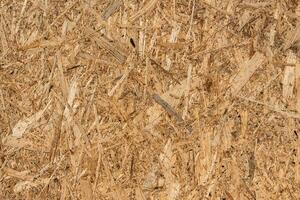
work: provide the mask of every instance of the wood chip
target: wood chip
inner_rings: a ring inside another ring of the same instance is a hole
[[[293,46],[298,40],[299,42],[300,36],[300,23],[297,23],[296,27],[292,30],[289,32],[288,32],[283,48],[283,50],[286,50]]]
[[[0,15],[0,35],[1,45],[3,50],[3,54],[2,52],[3,56],[8,50],[8,43],[6,38],[7,38],[5,31],[3,21],[3,19]]]
[[[174,116],[177,121],[177,122],[181,123],[185,122],[184,121],[181,115],[175,111],[175,109],[173,108],[164,100],[157,94],[155,94],[154,93],[153,98],[157,104],[158,103],[169,115]],[[188,125],[186,127],[191,134],[192,131],[192,127]]]
[[[86,32],[89,38],[91,38],[91,40],[96,42],[99,46],[100,47],[108,51],[111,55],[115,57],[118,62],[122,64],[127,60],[127,54],[120,46],[115,43],[111,42],[105,37],[100,34],[89,28],[88,29],[87,27]]]
[[[286,66],[284,70],[283,78],[282,82],[283,86],[283,97],[284,97],[286,101],[293,97],[293,93],[295,81],[295,67],[291,66]],[[287,63],[294,65],[296,64],[296,56],[293,52],[289,51],[287,57]]]
[[[187,76],[187,80],[185,92],[185,105],[182,118],[185,119],[187,115],[188,111],[189,103],[189,96],[192,78],[192,68],[193,68],[191,64],[189,64]]]
[[[173,155],[172,144],[170,140],[169,139],[164,148],[164,152],[160,155],[160,162],[161,162],[164,169],[164,175],[166,179],[167,192],[166,195],[168,200],[176,200],[180,193],[180,184],[176,179],[176,177],[172,174],[171,170],[174,163],[173,162]]]
[[[12,136],[18,138],[22,138],[26,130],[28,130],[36,123],[41,119],[45,112],[49,107],[51,104],[51,100],[45,107],[45,108],[41,110],[27,118],[19,121],[13,128],[12,131]]]
[[[230,90],[233,95],[236,95],[244,86],[259,67],[261,67],[261,66],[265,60],[265,56],[262,54],[258,52],[256,52],[251,59],[242,64],[240,70],[236,76],[235,77],[231,85],[231,90]]]
[[[121,77],[117,82],[113,88],[108,92],[108,96],[110,97],[113,96],[113,95],[117,89],[117,88],[121,87],[120,86],[125,80],[126,79],[133,68],[133,66],[131,66]]]
[[[148,1],[147,1],[143,7],[137,12],[134,14],[129,18],[129,22],[133,23],[135,21],[140,17],[148,12],[149,12],[153,9],[154,9],[159,0],[150,0]]]
[[[163,107],[163,109],[165,109],[170,115],[175,117],[175,119],[179,122],[183,122],[183,120],[181,116],[181,115],[178,114],[170,105],[157,94],[155,94],[154,93],[153,98],[156,102],[157,103]]]
[[[106,20],[118,10],[123,3],[123,0],[111,0],[111,1],[105,10],[103,11],[102,16],[103,20]]]
[[[296,89],[296,109],[299,114],[300,112],[300,62],[298,59],[296,62],[295,73]]]

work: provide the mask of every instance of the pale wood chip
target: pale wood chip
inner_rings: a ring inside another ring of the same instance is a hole
[[[49,107],[51,104],[51,100],[45,107],[45,108],[41,110],[27,118],[19,121],[13,128],[12,131],[12,136],[18,138],[22,138],[26,130],[30,129],[37,121],[41,119],[45,112]]]
[[[300,22],[298,22],[295,28],[289,32],[288,33],[284,43],[283,48],[284,51],[288,49],[294,45],[294,44],[300,40]]]
[[[108,92],[108,96],[110,97],[113,96],[115,92],[121,85],[126,79],[128,77],[134,66],[132,64],[129,68],[121,77],[117,82],[113,88]]]
[[[171,170],[173,165],[174,165],[174,159],[173,155],[172,144],[171,140],[168,140],[164,148],[164,152],[160,155],[160,161],[163,167],[163,171],[166,181],[167,193],[166,195],[168,200],[173,200],[177,199],[177,198],[180,193],[180,184],[174,175]]]
[[[3,19],[0,14],[0,34],[1,46],[3,51],[3,55],[7,52],[9,48],[7,40],[7,38],[4,27]]]
[[[123,0],[111,0],[111,1],[104,11],[103,10],[102,16],[103,20],[106,20],[118,10],[123,3]]]
[[[192,78],[192,71],[193,67],[192,64],[189,64],[188,68],[187,77],[187,82],[185,92],[185,104],[183,113],[182,118],[184,119],[186,118],[188,114],[189,100],[189,96],[191,84]]]
[[[298,60],[297,60],[295,69],[295,73],[296,89],[296,109],[299,114],[300,112],[300,61]]]
[[[155,94],[154,93],[153,98],[157,104],[158,103],[165,111],[167,111],[168,114],[174,117],[177,121],[177,122],[181,123],[185,123],[185,122],[182,117],[175,109],[171,107],[169,103],[168,103],[164,100],[157,94]],[[190,125],[186,124],[185,126],[190,133],[192,132],[192,127]]]
[[[283,97],[286,101],[292,97],[293,95],[294,86],[295,82],[295,67],[293,66],[286,66],[284,70],[283,78],[282,82],[283,86],[283,92],[282,90]],[[295,65],[296,63],[296,55],[291,51],[289,51],[287,55],[287,63],[292,64],[290,65]]]
[[[242,64],[240,70],[233,80],[231,87],[231,92],[234,96],[235,95],[241,90],[258,68],[262,65],[265,60],[265,56],[262,54],[258,52],[256,52],[251,59]]]
[[[96,32],[90,28],[88,28],[87,27],[86,32],[91,39],[96,42],[99,46],[100,47],[108,51],[111,55],[115,57],[119,63],[123,64],[127,59],[128,54],[115,43],[111,42],[104,36]]]
[[[135,21],[140,17],[148,12],[149,12],[154,9],[159,0],[151,0],[147,1],[143,7],[137,12],[130,17],[129,18],[129,22],[133,23]]]
[[[180,114],[179,114],[164,100],[157,94],[155,94],[154,93],[153,98],[156,102],[157,103],[163,107],[170,115],[175,117],[178,122],[183,122],[183,120]]]

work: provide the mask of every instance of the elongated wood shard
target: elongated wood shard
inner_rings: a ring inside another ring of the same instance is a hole
[[[23,120],[21,120],[13,127],[12,132],[12,136],[16,138],[22,138],[23,134],[24,136],[25,131],[32,127],[37,121],[41,119],[45,112],[49,107],[51,103],[51,101],[50,101],[43,110],[38,111],[38,112],[31,116]]]
[[[286,50],[293,46],[296,42],[300,40],[300,23],[298,23],[295,28],[296,29],[294,29],[289,32],[288,32],[283,48],[283,50]]]
[[[108,6],[107,7],[102,14],[102,19],[105,20],[106,20],[118,10],[123,3],[123,1],[121,0],[112,0]]]
[[[295,67],[293,66],[286,66],[284,70],[283,78],[282,83],[283,91],[282,89],[282,94],[284,99],[287,100],[291,98],[292,98],[294,89],[295,81]],[[287,56],[287,63],[291,64],[296,65],[296,56],[293,52],[289,52]]]
[[[299,114],[300,112],[300,61],[297,61],[296,64],[295,70],[295,74],[296,90],[296,109]]]
[[[185,79],[178,84],[173,87],[169,90],[167,91],[163,94],[161,96],[165,101],[169,103],[169,105],[173,107],[177,106],[180,102],[180,96],[181,98],[184,94],[187,84],[187,79]],[[146,110],[148,111],[146,111],[149,117],[148,123],[145,128],[145,129],[150,130],[157,124],[159,123],[161,119],[160,115],[162,114],[161,105],[156,104]],[[194,78],[190,86],[190,90],[191,90],[196,87],[199,83],[201,79],[199,78]],[[174,96],[177,97],[179,98],[174,98]]]
[[[133,23],[131,22],[133,22],[146,13],[152,10],[152,8],[153,10],[156,4],[157,4],[158,0],[151,0],[147,2],[139,11],[134,14],[129,18],[129,22]]]
[[[164,100],[157,94],[155,94],[154,93],[153,98],[155,101],[157,103],[163,107],[163,109],[167,111],[170,115],[175,117],[177,121],[182,122],[183,122],[183,120],[181,116]]]
[[[181,115],[177,112],[176,111],[173,107],[164,100],[157,94],[155,94],[154,93],[153,98],[157,104],[158,103],[169,115],[174,116],[177,121],[178,122],[183,123],[185,122]],[[190,132],[192,132],[192,127],[190,125],[186,125],[187,130]]]
[[[251,59],[247,61],[243,64],[242,65],[240,70],[234,79],[231,86],[231,90],[230,90],[232,95],[236,95],[244,86],[249,80],[254,73],[258,68],[258,67],[262,65],[265,59],[265,56],[262,54],[258,52],[256,52]]]
[[[116,58],[119,63],[123,64],[127,59],[127,53],[119,46],[115,43],[114,42],[110,42],[107,38],[96,32],[92,29],[91,28],[87,28],[86,33],[87,33],[89,38],[93,41],[96,42],[99,47],[104,49],[108,51],[109,53],[110,54]]]
[[[1,44],[0,42],[3,52],[3,56],[5,53],[6,51],[7,53],[8,48],[9,50],[8,43],[6,37],[3,23],[1,17],[0,18],[0,40]]]

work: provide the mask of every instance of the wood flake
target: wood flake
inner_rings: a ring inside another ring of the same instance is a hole
[[[285,99],[286,100],[290,99],[293,95],[294,86],[295,80],[295,67],[290,66],[286,66],[284,70],[283,78],[282,82],[283,86],[283,89],[282,94]],[[296,62],[295,56],[294,54],[290,52],[288,55],[287,59],[287,63],[295,64]]]
[[[191,83],[192,75],[192,68],[193,68],[191,64],[189,64],[187,75],[187,80],[185,92],[185,105],[182,118],[185,119],[187,115],[188,111],[189,103],[189,97],[188,97],[189,95]]]
[[[86,32],[89,37],[99,45],[99,47],[100,47],[108,51],[111,55],[115,57],[119,63],[123,64],[127,59],[127,53],[117,45],[111,42],[106,38],[100,34],[89,28],[87,28]]]
[[[103,20],[108,20],[108,18],[116,12],[120,7],[123,3],[123,0],[111,0],[111,1],[104,11],[103,10],[102,16]]]
[[[143,7],[137,12],[134,14],[129,18],[129,22],[132,23],[138,19],[140,17],[148,12],[150,12],[155,7],[159,0],[151,0],[147,1]]]
[[[170,140],[169,139],[164,148],[164,150],[163,154],[160,155],[160,160],[163,166],[164,171],[164,175],[166,179],[167,193],[167,199],[169,200],[173,200],[177,199],[177,198],[180,193],[180,185],[171,171],[173,164],[174,166],[173,159],[172,144]]]
[[[177,121],[177,122],[181,123],[185,123],[185,122],[180,114],[175,111],[174,108],[173,108],[164,100],[157,94],[155,94],[154,93],[153,98],[157,104],[158,103],[165,111],[167,111],[168,114],[174,117]],[[192,132],[192,127],[189,125],[187,125],[185,126],[190,133]]]
[[[295,73],[296,89],[296,109],[299,114],[300,112],[300,63],[298,59],[296,62]]]
[[[187,80],[183,80],[181,83],[175,86],[168,91],[161,95],[160,94],[161,98],[162,98],[172,106],[174,107],[178,105],[180,101],[179,98],[183,96],[186,88]],[[160,105],[155,105],[147,109],[147,113],[149,116],[149,122],[147,126],[146,125],[146,129],[151,129],[161,120],[160,116],[162,112]],[[192,81],[190,89],[192,89],[196,87],[199,84],[200,80],[201,79],[197,78]],[[174,98],[174,96],[176,97],[178,98]]]
[[[114,95],[115,92],[121,85],[129,75],[129,74],[133,68],[132,64],[131,66],[121,77],[117,82],[113,88],[108,92],[108,96],[110,96],[110,97]]]
[[[4,27],[2,18],[0,15],[0,37],[2,48],[3,54],[2,52],[3,56],[8,50],[8,45],[7,38]]]
[[[296,27],[292,30],[289,32],[288,33],[284,43],[283,48],[284,51],[288,49],[294,45],[298,40],[299,42],[300,36],[300,23],[297,23]]]
[[[27,118],[19,121],[13,128],[12,131],[12,136],[18,138],[22,138],[25,132],[31,128],[37,121],[41,119],[45,112],[49,107],[51,104],[51,100],[45,107],[45,108],[41,110]]]
[[[241,90],[258,68],[262,65],[265,60],[265,59],[264,55],[258,52],[256,52],[251,59],[242,64],[239,72],[235,77],[231,85],[231,90],[230,90],[233,95],[235,95]]]

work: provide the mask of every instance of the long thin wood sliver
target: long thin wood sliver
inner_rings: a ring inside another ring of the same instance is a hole
[[[119,47],[100,34],[96,32],[92,29],[91,28],[87,28],[86,32],[91,39],[96,42],[98,46],[108,51],[111,55],[115,57],[119,63],[123,64],[127,59],[127,53],[125,52]]]
[[[0,16],[0,41],[2,46],[3,52],[2,54],[5,55],[5,54],[8,50],[9,48],[7,40],[5,33],[3,20],[2,20]]]
[[[132,66],[127,70],[129,71],[125,72],[117,82],[115,86],[108,92],[108,96],[111,96],[109,97],[113,96],[113,95],[117,89],[117,88],[121,87],[120,86],[128,76],[131,71],[132,70],[134,66]]]
[[[159,63],[149,56],[148,56],[150,60],[151,61],[158,67],[158,71],[159,70],[163,73],[168,76],[174,81],[178,84],[180,84],[180,82],[175,78],[173,74],[164,69]]]
[[[282,84],[282,95],[284,99],[285,100],[287,101],[293,97],[295,82],[295,67],[293,66],[285,66],[283,75]],[[287,63],[291,63],[295,65],[296,65],[296,60],[297,62],[296,56],[294,53],[290,52],[288,53],[287,54]]]
[[[155,101],[157,103],[170,115],[175,117],[176,120],[181,123],[184,122],[185,122],[182,117],[179,113],[175,111],[175,109],[171,106],[157,94],[153,94],[153,98]],[[184,126],[187,128],[189,132],[192,132],[192,127],[189,125]]]
[[[221,13],[222,14],[226,15],[227,16],[233,16],[231,14],[226,11],[216,7],[212,5],[205,1],[201,1],[199,2],[211,8],[212,9],[213,9]]]
[[[299,60],[296,64],[295,71],[296,92],[296,109],[299,114],[300,112],[300,64]]]
[[[212,53],[216,53],[222,50],[227,49],[233,48],[246,46],[250,44],[251,43],[247,41],[247,42],[242,43],[238,44],[233,44],[227,45],[214,49],[210,49],[201,51],[197,51],[197,52],[190,55],[190,57],[195,57],[202,56],[206,54]]]
[[[146,13],[150,11],[154,8],[158,1],[159,0],[151,0],[149,1],[137,12],[132,16],[129,19],[129,21],[132,23],[133,22]]]
[[[122,0],[112,0],[108,6],[104,11],[102,15],[102,19],[105,20],[106,20],[112,15],[119,9],[123,2]]]
[[[236,96],[239,98],[253,103],[257,103],[256,104],[264,106],[270,110],[278,113],[282,115],[287,117],[296,119],[300,119],[300,114],[295,112],[293,112],[286,110],[282,110],[270,105],[260,101],[249,98],[244,97],[240,96]]]
[[[284,51],[288,49],[294,45],[299,39],[300,35],[300,23],[297,23],[296,27],[287,34],[285,42],[283,46],[282,47]]]
[[[192,76],[192,66],[193,65],[189,64],[187,77],[187,81],[185,91],[185,95],[184,93],[185,99],[185,104],[182,118],[185,119],[186,115],[187,116],[189,104],[189,97],[188,99],[190,88]]]
[[[164,100],[157,94],[155,94],[154,93],[153,98],[155,101],[157,103],[163,107],[163,109],[167,111],[170,115],[175,117],[177,121],[182,122],[183,122],[183,120],[181,116]]]

